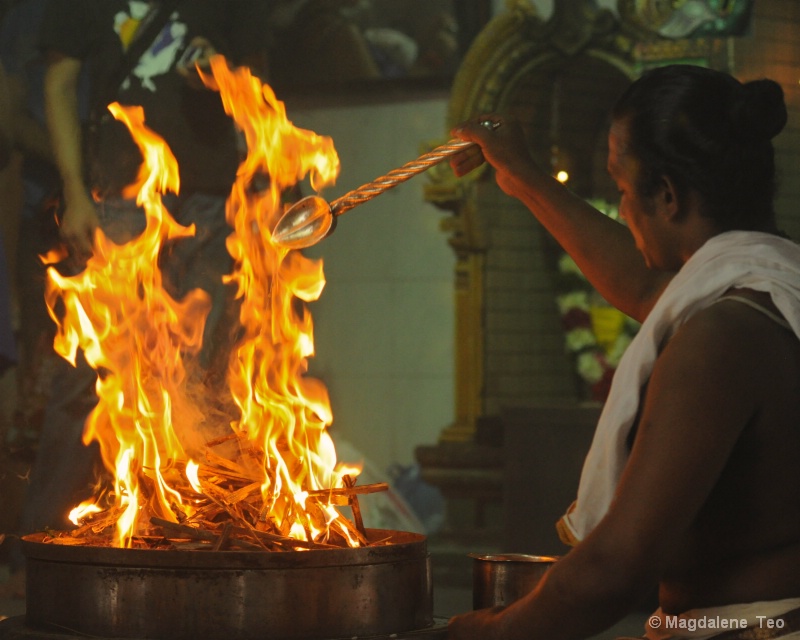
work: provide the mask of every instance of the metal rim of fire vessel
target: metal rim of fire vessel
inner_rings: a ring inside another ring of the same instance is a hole
[[[163,549],[110,547],[87,544],[72,544],[68,545],[45,541],[48,535],[42,532],[22,536],[22,546],[26,557],[49,561],[63,562],[67,561],[93,565],[116,565],[165,568],[227,568],[266,569],[360,565],[367,563],[373,564],[427,556],[427,540],[424,535],[405,531],[368,529],[369,541],[375,543],[387,543],[355,548],[322,548],[282,551],[213,550],[209,549]]]

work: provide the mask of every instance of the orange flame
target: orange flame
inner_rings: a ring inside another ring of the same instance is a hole
[[[260,447],[266,455],[261,462],[265,473],[262,491],[265,505],[271,506],[264,516],[287,535],[317,539],[337,518],[336,510],[322,510],[315,519],[304,498],[305,491],[343,486],[343,472],[336,472],[335,447],[326,429],[333,419],[326,387],[317,380],[305,376],[308,358],[314,355],[312,317],[297,303],[317,300],[325,284],[321,261],[311,261],[297,252],[289,252],[271,243],[271,231],[284,211],[282,200],[284,191],[308,174],[315,190],[333,181],[339,172],[339,162],[331,140],[294,127],[287,118],[285,108],[271,89],[243,68],[229,72],[223,57],[212,58],[212,70],[226,110],[244,134],[249,152],[238,173],[238,178],[228,202],[228,220],[235,230],[227,245],[237,264],[232,276],[242,300],[240,318],[245,334],[231,363],[231,392],[243,415],[234,428]],[[269,187],[256,193],[250,187],[258,175],[269,175]],[[346,528],[339,531],[347,537]]]
[[[316,190],[335,179],[340,165],[331,139],[294,127],[271,89],[243,69],[229,70],[223,57],[215,57],[207,84],[219,90],[226,110],[244,134],[248,151],[228,200],[227,217],[233,231],[226,243],[236,265],[229,278],[237,287],[243,333],[231,357],[227,388],[240,415],[230,417],[226,427],[260,454],[255,462],[247,455],[239,462],[261,477],[262,504],[259,519],[285,535],[324,542],[332,528],[352,546],[358,545],[332,504],[305,500],[309,492],[343,487],[345,474],[355,475],[358,471],[337,466],[334,444],[327,430],[333,419],[326,387],[319,381],[305,376],[313,349],[313,322],[304,304],[318,299],[325,284],[321,263],[271,244],[271,230],[283,212],[285,191],[307,176]],[[47,304],[58,327],[54,348],[74,365],[79,349],[98,374],[96,386],[98,401],[84,428],[84,442],[99,441],[104,463],[114,479],[113,506],[123,512],[116,524],[115,545],[126,546],[152,516],[176,522],[176,512],[192,516],[192,497],[179,494],[175,473],[185,468],[193,491],[202,491],[197,427],[207,421],[192,385],[185,359],[199,352],[210,304],[207,295],[198,289],[177,302],[165,291],[157,261],[163,243],[195,233],[175,223],[162,204],[161,194],[179,189],[177,163],[161,139],[145,127],[143,110],[110,105],[112,115],[126,123],[145,158],[136,183],[129,188],[145,212],[145,231],[124,244],[115,244],[100,231],[96,232],[93,255],[82,273],[68,278],[49,268]]]
[[[170,505],[180,499],[165,481],[162,472],[170,460],[183,458],[183,449],[176,434],[177,420],[191,421],[197,412],[186,399],[183,354],[197,352],[201,345],[205,318],[210,308],[208,296],[200,290],[193,291],[180,302],[172,299],[164,290],[157,260],[163,242],[192,234],[195,230],[179,226],[164,209],[159,195],[168,189],[177,192],[179,186],[177,162],[158,137],[145,128],[142,108],[123,108],[114,103],[109,110],[130,128],[145,158],[137,183],[139,204],[144,208],[146,223],[143,233],[126,244],[115,244],[100,231],[96,233],[93,254],[84,271],[74,277],[63,277],[53,268],[48,269],[49,283],[45,299],[58,328],[54,348],[75,365],[78,349],[82,350],[89,365],[98,372],[96,391],[99,401],[86,423],[83,438],[85,444],[98,439],[105,466],[114,473],[116,498],[124,513],[117,524],[117,543],[124,547],[134,531],[140,508],[140,472],[151,479],[156,490],[147,500],[154,516],[174,518]],[[63,305],[63,316],[57,311],[59,299]]]

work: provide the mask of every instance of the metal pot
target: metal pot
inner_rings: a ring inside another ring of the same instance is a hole
[[[508,605],[524,596],[533,590],[546,572],[558,559],[558,557],[540,556],[521,554],[492,554],[488,555],[468,554],[473,560],[473,608],[477,609]]]
[[[203,638],[252,640],[362,637],[426,629],[433,625],[430,562],[425,537],[416,533],[370,529],[368,538],[385,543],[356,549],[329,549],[277,552],[129,549],[61,545],[42,542],[40,533],[22,538],[27,560],[27,597],[26,626],[38,630],[69,632],[79,636],[184,640]]]

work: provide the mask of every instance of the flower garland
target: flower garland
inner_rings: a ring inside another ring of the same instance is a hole
[[[569,255],[563,253],[558,262],[558,269],[561,276],[563,293],[556,297],[565,334],[566,351],[574,355],[577,373],[588,385],[591,399],[602,402],[607,398],[614,372],[625,350],[641,325],[607,303],[592,286]],[[617,207],[602,201],[590,201],[591,205],[615,220],[618,216]]]

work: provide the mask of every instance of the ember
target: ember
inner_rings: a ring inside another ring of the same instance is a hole
[[[164,244],[195,233],[171,219],[160,198],[168,191],[178,192],[178,166],[165,143],[146,127],[142,109],[110,105],[113,115],[127,125],[145,158],[137,182],[128,189],[145,211],[146,227],[141,235],[120,246],[97,232],[93,255],[82,273],[67,278],[50,268],[46,302],[59,328],[54,348],[73,363],[80,348],[98,375],[96,389],[99,401],[84,428],[84,442],[98,441],[105,465],[112,477],[90,502],[75,509],[76,530],[52,533],[48,540],[61,544],[151,548],[184,548],[284,550],[370,545],[361,521],[357,495],[386,489],[386,485],[354,486],[358,469],[337,463],[334,444],[326,429],[333,422],[327,391],[322,383],[305,376],[308,358],[314,355],[312,321],[303,304],[317,300],[325,284],[321,263],[271,244],[271,231],[284,210],[282,199],[286,190],[307,176],[316,190],[334,180],[340,165],[331,140],[293,126],[273,92],[244,69],[229,70],[224,58],[216,57],[205,83],[220,92],[225,108],[244,134],[248,151],[228,201],[227,218],[233,230],[226,243],[236,265],[228,280],[237,288],[242,332],[229,363],[227,397],[219,398],[203,387],[191,364],[200,347],[209,303],[206,293],[197,289],[178,301],[167,294],[157,261]],[[336,508],[345,505],[352,507],[353,523]]]

